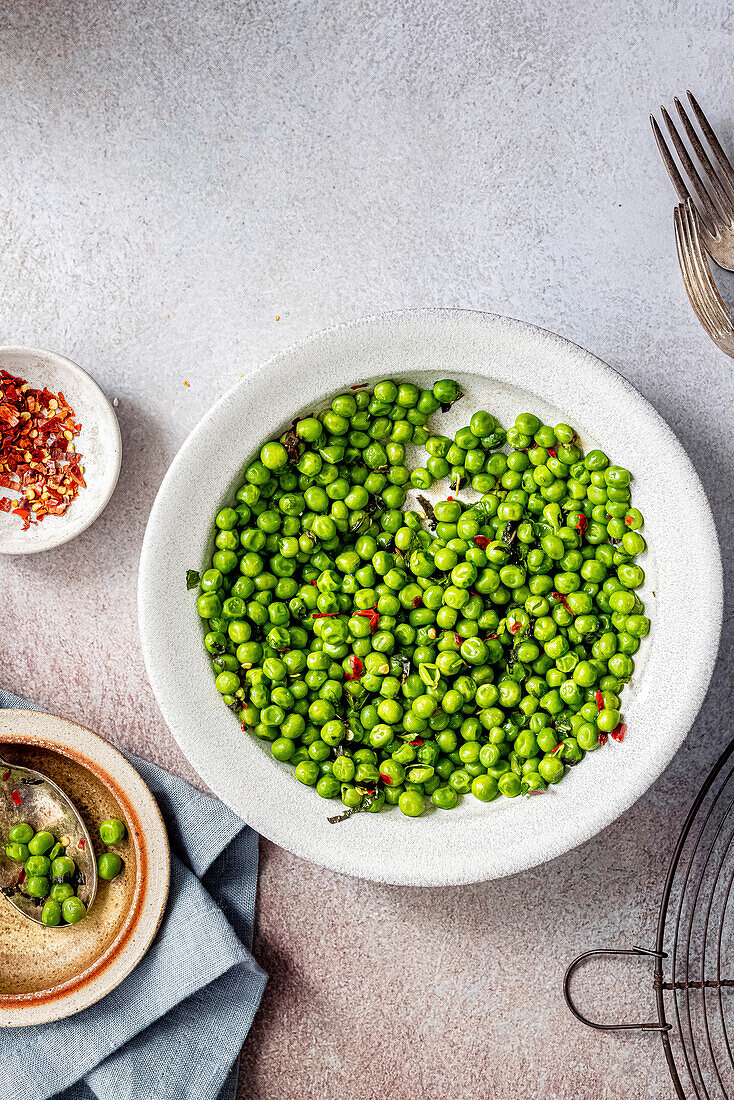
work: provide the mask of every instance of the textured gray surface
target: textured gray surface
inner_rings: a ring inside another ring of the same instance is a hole
[[[0,17],[3,82],[0,117],[5,149],[2,192],[2,342],[52,346],[89,369],[119,404],[124,450],[122,481],[104,516],[73,543],[41,557],[0,562],[4,596],[1,681],[190,776],[146,685],[135,623],[135,571],[145,518],[164,470],[190,428],[233,378],[290,341],[338,320],[405,305],[463,305],[515,315],[564,333],[620,369],[667,418],[694,460],[710,497],[725,552],[733,536],[732,366],[696,326],[681,287],[672,242],[672,194],[648,131],[647,111],[691,86],[730,147],[734,142],[732,50],[734,21],[725,0],[513,3],[328,2],[28,3],[8,0]],[[650,942],[662,874],[688,801],[729,732],[732,630],[725,626],[719,666],[699,721],[665,776],[603,836],[537,871],[490,885],[426,892],[378,887],[328,874],[263,844],[259,959],[272,976],[244,1057],[243,1098],[370,1097],[391,1081],[399,1095],[644,1098],[671,1095],[656,1038],[594,1035],[568,1018],[559,993],[564,962],[589,943]],[[633,967],[587,984],[609,1007],[649,1012],[649,994],[633,988]],[[693,606],[682,617],[680,630],[694,630],[708,609]]]

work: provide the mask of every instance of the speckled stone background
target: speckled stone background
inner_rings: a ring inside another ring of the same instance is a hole
[[[192,778],[158,711],[145,677],[136,628],[136,567],[147,514],[166,467],[188,432],[226,386],[256,363],[298,337],[343,319],[401,306],[457,305],[502,312],[554,329],[587,347],[623,372],[669,421],[695,462],[712,504],[726,560],[734,531],[733,369],[696,324],[682,289],[671,235],[673,196],[650,135],[647,112],[691,86],[731,150],[734,145],[734,15],[726,0],[631,2],[627,0],[469,0],[433,3],[363,0],[129,3],[7,0],[0,12],[2,175],[0,182],[1,342],[47,345],[80,362],[118,402],[125,454],[120,485],[104,516],[72,544],[38,557],[2,560],[0,682]],[[731,731],[732,629],[727,623],[712,691],[686,743],[659,783],[606,833],[559,860],[516,878],[477,886],[428,891],[381,887],[327,873],[263,842],[257,956],[272,977],[242,1059],[241,1097],[253,1100],[394,1096],[510,1099],[665,1098],[673,1093],[656,1037],[594,1034],[572,1020],[562,1003],[561,978],[566,961],[588,945],[651,944],[662,876],[689,801]],[[648,1015],[652,1006],[646,966],[586,970],[579,996],[602,1012]],[[708,608],[687,608],[680,630],[704,628]]]

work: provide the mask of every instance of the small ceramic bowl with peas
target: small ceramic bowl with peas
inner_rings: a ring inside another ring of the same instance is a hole
[[[169,874],[169,852],[165,828],[153,797],[128,761],[111,745],[86,728],[62,718],[34,711],[0,711],[0,757],[6,762],[0,771],[0,938],[4,947],[0,964],[0,1026],[22,1026],[56,1020],[90,1005],[115,987],[141,959],[158,926],[166,900]],[[61,808],[53,789],[60,791],[79,817]],[[52,784],[48,792],[38,776],[45,776]],[[43,968],[37,965],[39,956],[46,960]]]
[[[153,507],[141,558],[139,596],[141,634],[148,675],[169,726],[205,782],[259,832],[305,858],[349,874],[405,885],[459,884],[514,873],[560,854],[607,826],[653,782],[677,750],[702,702],[715,660],[722,612],[721,561],[711,513],[692,465],[664,421],[621,375],[559,336],[506,318],[459,310],[416,310],[363,319],[320,334],[282,353],[239,382],[204,419],[173,462]],[[693,632],[679,628],[692,607],[706,610]]]

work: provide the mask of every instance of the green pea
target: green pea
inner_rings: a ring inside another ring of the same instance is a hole
[[[41,920],[44,925],[48,927],[54,927],[60,924],[62,916],[61,906],[57,900],[49,897],[44,904],[41,915]]]
[[[76,924],[86,917],[87,911],[83,902],[77,896],[70,896],[63,901],[61,907],[63,919],[69,924]]]
[[[111,880],[118,876],[122,871],[124,865],[122,860],[117,853],[107,852],[98,856],[97,861],[97,871],[100,878],[104,880]]]
[[[51,862],[47,856],[40,856],[31,854],[26,861],[25,866],[26,875],[30,877],[47,876],[51,873]]]
[[[9,842],[23,845],[27,845],[36,833],[31,825],[27,823],[20,823],[10,827],[8,834],[8,838]]]
[[[443,809],[452,809],[458,804],[458,794],[454,789],[448,786],[438,786],[431,796],[432,804],[438,808]]]
[[[115,818],[111,818],[102,822],[99,828],[99,834],[102,841],[107,845],[113,845],[121,843],[125,839],[126,833],[126,828],[125,824],[122,820]]]
[[[46,898],[50,890],[50,884],[47,876],[33,876],[25,879],[25,890],[31,897],[40,898]]]
[[[64,855],[60,855],[53,860],[50,866],[50,873],[54,880],[58,880],[66,878],[71,878],[75,873],[77,869],[76,864],[70,857]]]
[[[514,771],[510,770],[504,773],[496,780],[499,793],[507,797],[512,798],[516,797],[521,793],[522,783],[521,779]]]
[[[51,899],[59,903],[61,903],[68,898],[73,896],[75,892],[73,886],[69,883],[59,883],[51,886],[50,895]]]
[[[55,838],[51,832],[46,830],[43,830],[36,833],[28,842],[28,847],[30,854],[34,856],[43,855],[51,849],[55,843]]]
[[[416,791],[412,790],[405,790],[399,795],[398,804],[400,810],[405,816],[412,817],[416,817],[422,815],[425,809],[425,801],[423,795]]]
[[[498,781],[488,774],[480,774],[473,779],[471,785],[471,792],[475,797],[481,801],[488,802],[494,800],[499,794]]]

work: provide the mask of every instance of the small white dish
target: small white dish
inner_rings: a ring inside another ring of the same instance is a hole
[[[694,468],[665,421],[623,377],[589,353],[554,334],[511,319],[469,311],[436,309],[399,312],[352,322],[318,334],[277,355],[226,393],[188,438],[165,477],[150,516],[140,563],[139,613],[143,650],[150,680],[163,713],[183,751],[208,785],[256,830],[292,852],[337,871],[396,884],[442,885],[477,881],[510,874],[560,855],[604,828],[633,803],[661,773],[682,742],[703,702],[717,653],[722,613],[721,561],[712,515]],[[297,782],[290,766],[274,761],[268,747],[242,731],[236,717],[222,705],[202,642],[202,628],[195,609],[196,593],[186,590],[186,569],[206,569],[211,555],[213,517],[241,482],[243,468],[264,440],[283,432],[297,415],[324,407],[335,394],[383,378],[410,380],[425,386],[444,376],[458,379],[466,397],[432,422],[440,433],[452,435],[478,407],[493,411],[506,426],[519,411],[532,410],[549,423],[568,422],[579,431],[584,448],[599,446],[634,473],[633,502],[645,516],[647,582],[641,593],[654,626],[636,658],[637,672],[623,699],[628,738],[589,755],[564,781],[541,796],[483,803],[467,796],[456,810],[430,812],[418,819],[405,818],[398,810],[358,815],[333,826],[326,819],[340,808]]]
[[[6,512],[0,512],[0,554],[31,554],[54,548],[74,538],[94,522],[108,503],[118,480],[121,461],[121,440],[119,426],[112,406],[98,385],[82,368],[58,353],[32,348],[0,346],[0,368],[26,380],[34,388],[47,388],[54,393],[61,391],[74,411],[76,422],[81,424],[81,431],[74,441],[75,447],[83,456],[85,487],[81,489],[65,514],[61,516],[48,516],[24,531],[20,517]],[[0,488],[0,496],[13,496],[13,490]]]

